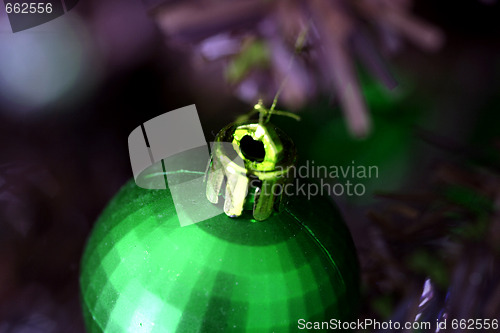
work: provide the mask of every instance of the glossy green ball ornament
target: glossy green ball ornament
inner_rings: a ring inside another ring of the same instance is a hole
[[[142,189],[132,181],[123,187],[100,216],[89,239],[82,261],[80,283],[85,321],[88,332],[281,332],[296,331],[300,318],[309,321],[349,320],[355,317],[358,304],[358,267],[356,254],[350,235],[337,210],[327,198],[292,196],[281,212],[273,211],[265,221],[257,221],[248,210],[235,219],[222,214],[201,222],[181,227],[170,190],[156,190]]]

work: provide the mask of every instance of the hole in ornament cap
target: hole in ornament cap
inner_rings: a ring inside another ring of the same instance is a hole
[[[266,154],[263,142],[255,140],[249,135],[245,135],[240,141],[240,149],[245,158],[251,161],[261,163],[264,159]]]

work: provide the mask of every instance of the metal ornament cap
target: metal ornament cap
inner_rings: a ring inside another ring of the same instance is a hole
[[[225,182],[224,203],[224,213],[232,218],[240,216],[247,207],[252,210],[254,219],[260,221],[267,219],[276,210],[280,211],[284,201],[284,186],[290,181],[289,172],[296,162],[296,151],[292,140],[281,130],[270,123],[264,124],[252,121],[229,124],[218,133],[212,148],[211,158],[207,172],[207,179],[206,195],[210,202],[217,204],[222,193],[222,188]]]

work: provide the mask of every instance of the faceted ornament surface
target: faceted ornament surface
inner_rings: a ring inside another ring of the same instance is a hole
[[[88,332],[218,332],[222,331],[273,332],[297,331],[299,318],[308,321],[348,320],[355,316],[358,302],[358,270],[356,254],[348,231],[334,206],[326,199],[293,197],[283,212],[273,214],[268,220],[257,222],[251,219],[251,215],[233,219],[223,214],[196,224],[180,226],[169,190],[148,190],[137,187],[132,180],[123,187],[102,214],[95,226],[83,256],[80,279],[83,309]]]

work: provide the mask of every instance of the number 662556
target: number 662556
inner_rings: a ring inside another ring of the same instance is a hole
[[[9,14],[13,13],[18,14],[41,14],[45,13],[49,14],[52,13],[52,3],[40,3],[33,2],[29,3],[6,3],[6,13]]]

